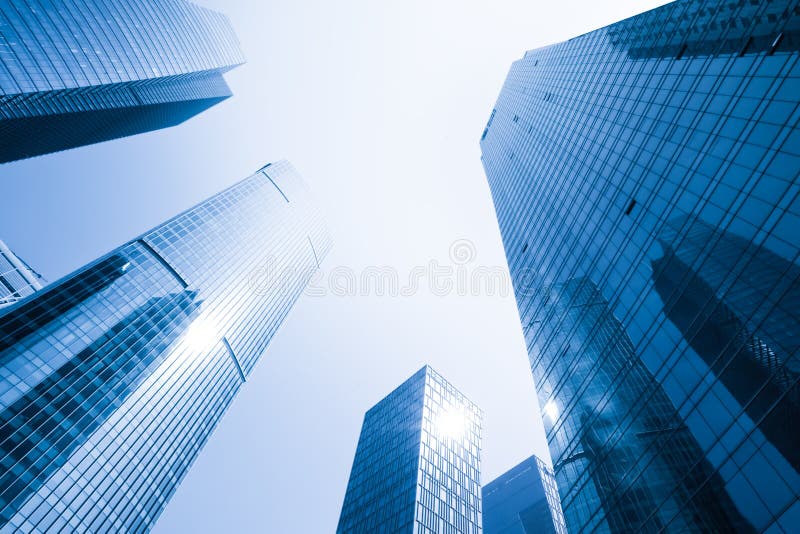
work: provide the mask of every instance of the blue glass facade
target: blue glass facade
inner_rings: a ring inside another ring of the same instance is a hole
[[[223,15],[182,0],[94,0],[76,3],[66,0],[7,0],[0,7],[0,163],[15,160],[175,125],[227,98],[231,94],[222,76],[224,72],[245,61],[228,20]]]
[[[481,139],[482,156],[504,242],[567,525],[570,532],[674,531],[793,531],[800,522],[800,483],[797,433],[800,321],[800,128],[800,8],[797,1],[748,2],[682,0],[570,40],[527,53],[513,65]]]
[[[278,162],[119,248],[90,265],[1,311],[0,319],[0,531],[148,531],[312,275],[331,243],[322,219],[300,177],[287,162]]]
[[[541,460],[535,456],[532,456],[482,487],[482,493],[484,534],[567,534],[564,518],[560,503],[560,498],[553,471]]]
[[[337,529],[338,533],[404,532],[408,533],[475,534],[481,532],[480,476],[481,411],[430,367],[425,366],[372,408],[365,415]]]
[[[569,525],[581,525],[586,531],[601,530],[606,526],[613,532],[669,531],[749,531],[751,526],[740,515],[728,496],[719,477],[703,458],[703,452],[660,385],[634,352],[631,340],[594,283],[589,278],[572,278],[566,282],[545,288],[535,299],[538,314],[532,319],[540,330],[535,340],[539,354],[559,354],[555,362],[538,358],[534,363],[534,374],[545,379],[539,383],[543,392],[558,391],[558,395],[550,394],[544,408],[551,453],[560,458],[555,464],[560,479],[570,481],[568,506],[565,511]],[[601,503],[602,515],[591,508],[590,502]]]
[[[42,288],[42,277],[32,269],[11,250],[4,242],[0,240],[0,308],[6,307]]]

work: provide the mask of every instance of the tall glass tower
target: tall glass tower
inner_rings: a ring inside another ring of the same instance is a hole
[[[553,471],[537,456],[532,456],[482,487],[483,520],[484,534],[567,534],[564,518],[560,503],[560,498]]]
[[[682,0],[559,44],[528,52],[514,63],[481,138],[482,158],[495,203],[569,532],[622,532],[633,527],[644,531],[790,531],[800,523],[800,434],[795,428],[800,405],[800,239],[800,6],[797,1],[750,2]]]
[[[0,239],[0,308],[8,306],[42,288],[42,277],[32,269],[9,248],[4,242]]]
[[[24,531],[143,532],[151,527],[305,286],[331,244],[323,221],[304,184],[288,162],[270,164],[243,181],[122,246],[84,268],[0,311],[0,530]]]
[[[0,163],[11,161],[176,125],[232,95],[221,74],[244,61],[236,38],[226,16],[182,0],[141,0],[132,3],[121,0],[91,0],[77,3],[66,0],[6,0],[0,10]]]
[[[429,366],[425,366],[366,413],[363,424],[337,529],[338,533],[356,534],[379,532],[426,534],[477,534],[481,532],[480,453],[482,412]]]

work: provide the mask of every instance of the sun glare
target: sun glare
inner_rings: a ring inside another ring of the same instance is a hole
[[[462,438],[466,432],[467,424],[467,418],[463,408],[452,407],[444,410],[438,415],[437,430],[441,436],[457,440]]]
[[[545,414],[549,417],[552,422],[556,421],[559,415],[559,410],[557,405],[554,400],[550,400],[544,405],[544,410]]]
[[[215,345],[220,339],[219,331],[210,319],[202,315],[194,320],[185,333],[184,342],[189,349],[196,352],[201,352],[209,349]]]

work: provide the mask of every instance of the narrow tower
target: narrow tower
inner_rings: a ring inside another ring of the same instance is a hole
[[[378,532],[435,534],[447,532],[463,534],[477,534],[481,532],[480,456],[482,412],[429,366],[425,366],[366,413],[362,427],[337,530],[341,534],[356,534]]]

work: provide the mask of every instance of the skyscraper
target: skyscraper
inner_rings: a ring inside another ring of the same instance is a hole
[[[16,160],[176,125],[232,95],[221,74],[245,61],[227,17],[183,0],[143,0],[133,3],[116,0],[94,0],[78,3],[61,0],[7,0],[0,10],[0,163]]]
[[[659,238],[665,254],[652,262],[655,289],[665,304],[664,311],[670,322],[678,328],[698,356],[713,369],[730,393],[737,399],[767,438],[796,469],[800,469],[800,432],[787,432],[800,418],[800,361],[789,357],[800,352],[800,331],[797,327],[797,306],[800,302],[800,267],[767,249],[728,232],[716,230],[700,220],[683,217],[667,221]],[[718,293],[713,288],[725,285],[727,292]],[[681,231],[685,232],[682,240],[675,239]],[[711,253],[704,262],[703,254],[707,251]]]
[[[338,533],[406,532],[410,533],[473,534],[481,532],[480,457],[482,412],[429,366],[425,366],[366,413],[363,424],[337,529]]]
[[[576,503],[589,497],[602,502],[604,513],[599,515],[589,506],[576,504],[567,508],[569,524],[581,524],[586,531],[593,531],[607,524],[612,532],[703,531],[743,532],[749,530],[749,523],[742,518],[723,487],[722,481],[704,459],[703,452],[660,385],[632,349],[632,342],[593,282],[587,278],[573,278],[564,283],[544,288],[536,304],[537,314],[533,319],[539,331],[534,339],[540,356],[532,364],[535,375],[544,378],[539,384],[543,392],[551,392],[544,411],[551,452],[560,459],[555,466],[572,484],[563,492],[566,502]],[[559,354],[557,359],[544,359],[545,354]],[[559,413],[564,405],[570,406],[561,417]]]
[[[331,245],[329,236],[306,187],[288,162],[278,162],[115,250],[95,262],[0,311],[0,529],[19,531],[113,531],[144,532],[152,526],[167,502]]]
[[[0,308],[8,306],[42,288],[42,278],[12,251],[4,242],[0,239]]]
[[[800,521],[797,414],[799,369],[800,221],[800,7],[796,1],[753,2],[682,0],[559,44],[528,52],[514,63],[481,138],[482,158],[495,204],[569,532],[619,532],[629,528],[696,531],[791,531]]]
[[[483,514],[483,526],[485,534],[567,534],[564,518],[560,503],[560,499],[553,472],[544,462],[535,456],[531,456],[505,473],[483,486],[482,492]]]

